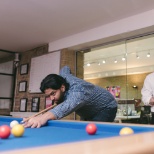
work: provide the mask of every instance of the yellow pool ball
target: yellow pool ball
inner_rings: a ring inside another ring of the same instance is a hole
[[[134,134],[133,128],[132,130],[130,127],[125,127],[121,129],[119,133],[121,135],[127,135]]]
[[[16,137],[21,137],[23,135],[25,130],[23,125],[19,124],[15,125],[11,130],[12,135],[14,135]]]

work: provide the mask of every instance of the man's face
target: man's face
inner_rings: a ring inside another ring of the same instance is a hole
[[[50,88],[45,90],[45,94],[47,97],[51,97],[50,98],[53,102],[57,104],[60,103],[61,103],[62,100],[64,95],[65,90],[65,86],[63,84],[60,89],[56,90]]]

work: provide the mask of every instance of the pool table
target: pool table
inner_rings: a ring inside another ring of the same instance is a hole
[[[95,123],[97,126],[98,132],[94,135],[88,135],[85,130],[86,125],[91,122],[75,121],[67,121],[55,120],[53,121],[49,121],[46,126],[39,128],[25,128],[25,134],[21,137],[17,138],[12,135],[7,139],[0,139],[0,153],[3,154],[47,154],[51,153],[56,154],[114,154],[143,154],[154,153],[154,127],[151,125],[143,125],[110,123],[98,123],[100,122]],[[126,126],[130,127],[136,132],[132,135],[124,136],[120,136],[118,131],[122,128]],[[12,120],[16,120],[20,122],[22,119],[18,118],[8,117],[0,117],[0,125],[9,125]]]

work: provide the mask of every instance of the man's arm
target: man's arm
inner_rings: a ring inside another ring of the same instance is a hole
[[[148,105],[153,106],[154,104],[153,89],[151,88],[151,84],[152,84],[149,78],[147,76],[145,80],[144,79],[144,84],[142,89],[141,92],[142,96],[142,100],[145,105]]]
[[[68,74],[72,74],[71,73],[70,67],[66,66],[64,66],[60,71],[60,75],[64,76]]]
[[[151,98],[149,102],[150,105],[153,106],[154,106],[154,97],[151,97]]]

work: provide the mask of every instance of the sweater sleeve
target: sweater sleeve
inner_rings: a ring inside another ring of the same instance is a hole
[[[73,112],[77,109],[84,105],[85,101],[83,100],[84,94],[83,96],[82,92],[72,92],[71,95],[70,94],[68,98],[67,96],[67,100],[64,101],[60,104],[54,108],[49,111],[52,112],[56,118],[56,119],[60,119],[68,115]]]
[[[68,74],[71,74],[71,71],[69,67],[68,66],[64,66],[60,71],[60,75],[64,76]]]

